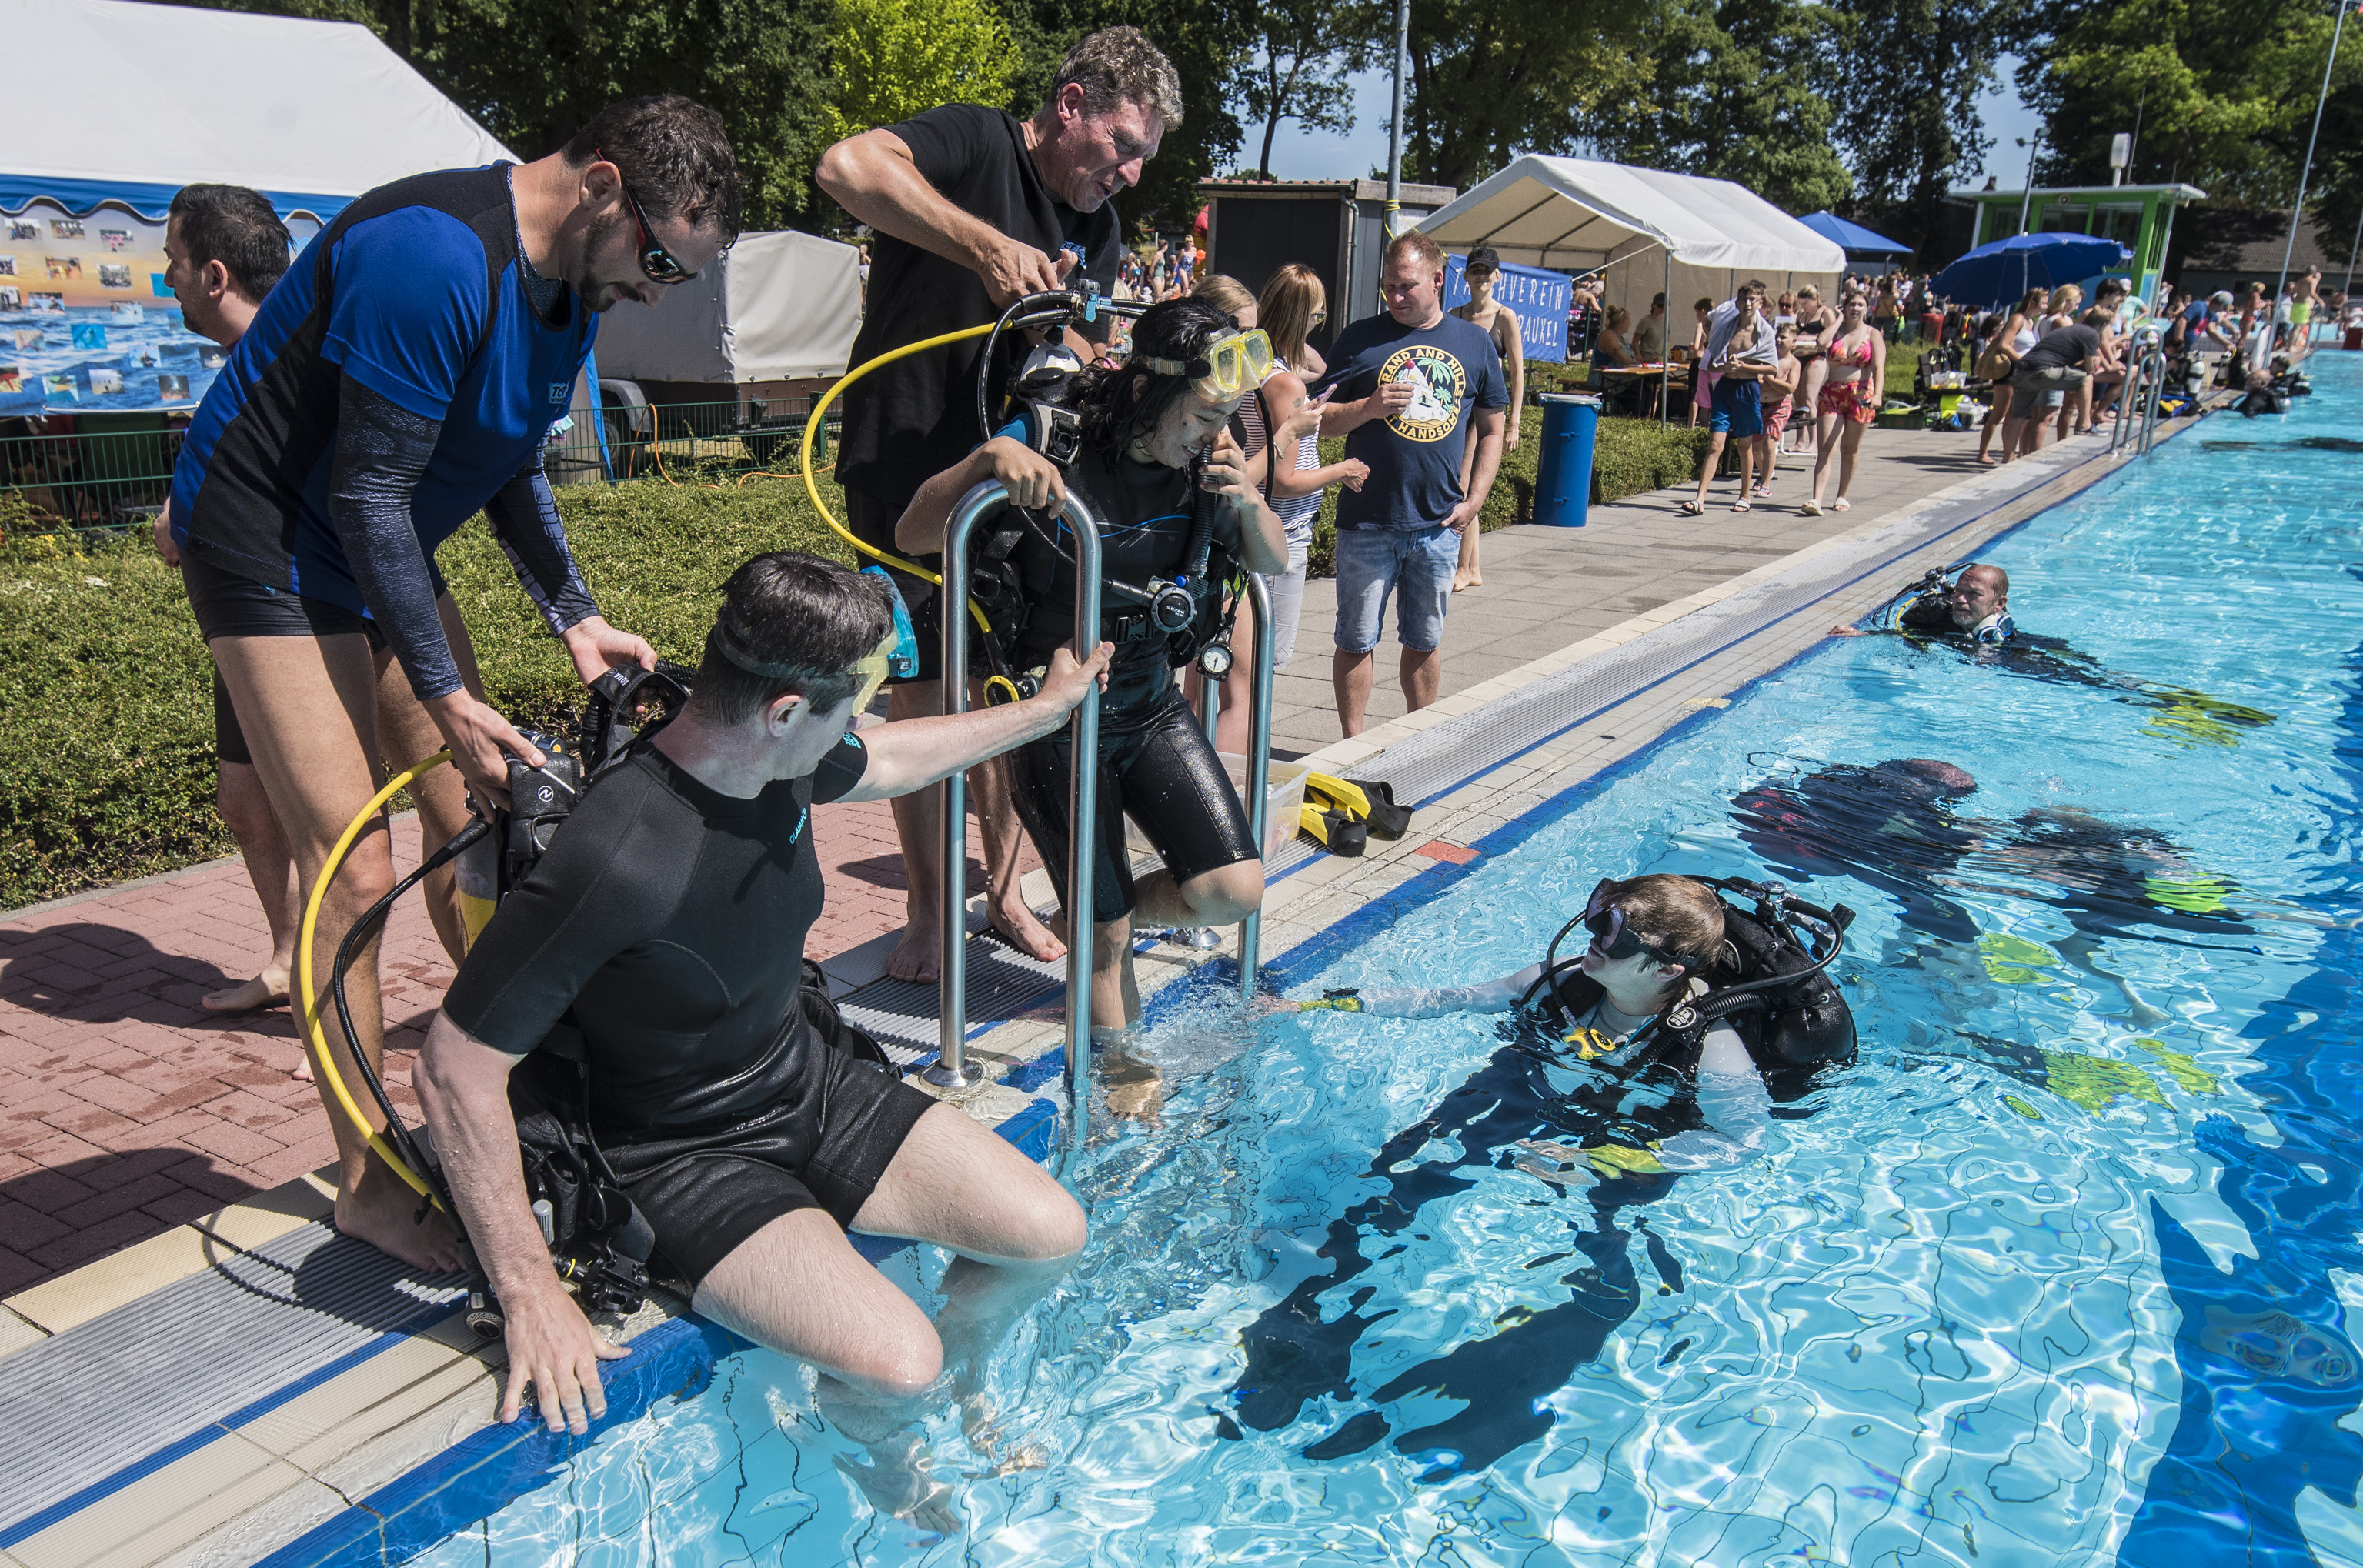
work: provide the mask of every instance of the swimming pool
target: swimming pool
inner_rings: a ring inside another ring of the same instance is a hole
[[[1861,1060],[1789,1108],[1747,1158],[1679,1176],[1652,1172],[1647,1146],[1681,1111],[1608,1096],[1557,1110],[1560,1143],[1612,1151],[1570,1173],[1480,1135],[1503,1043],[1489,1020],[1395,1021],[1312,1013],[1248,1021],[1204,991],[1166,999],[1148,1043],[1169,1082],[1159,1119],[1115,1127],[1085,1170],[1095,1234],[1079,1267],[1012,1335],[966,1412],[947,1408],[923,1433],[947,1492],[926,1528],[874,1507],[859,1474],[896,1445],[855,1443],[817,1409],[802,1367],[758,1352],[726,1356],[703,1394],[658,1405],[419,1562],[1762,1562],[1776,1558],[2003,1562],[2363,1560],[2359,1366],[2346,1320],[2363,1301],[2354,1133],[2363,1105],[2350,977],[2357,972],[2357,756],[2363,756],[2363,521],[2338,436],[2363,404],[2363,366],[2339,359],[2286,419],[2215,418],[1983,553],[2011,569],[2021,627],[2067,636],[2091,663],[1979,661],[1882,637],[1832,642],[1690,725],[1270,966],[1281,988],[1466,981],[1528,964],[1600,876],[1820,868],[1809,889],[1861,911],[1840,970],[1862,1031]],[[1947,760],[1980,783],[1947,812],[1887,812],[1848,768],[1900,756]],[[941,1260],[904,1252],[885,1265],[925,1298]]]

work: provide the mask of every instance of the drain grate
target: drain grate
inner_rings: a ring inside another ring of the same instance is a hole
[[[1018,1016],[1050,995],[1064,992],[1065,961],[1045,962],[1021,955],[993,937],[980,935],[970,938],[967,945],[968,1015],[971,1034]],[[939,1045],[940,990],[935,982],[918,983],[885,978],[857,990],[839,1001],[842,1014],[872,1035],[900,1068],[935,1060]]]
[[[420,1277],[377,1250],[314,1222],[249,1253],[229,1252],[209,1270],[183,1279],[9,1357],[0,1396],[0,1546],[12,1545],[47,1525],[44,1513],[120,1475],[124,1484],[154,1466],[159,1452],[203,1441],[205,1430],[250,1413],[260,1395],[304,1386],[305,1378],[395,1330],[415,1330],[442,1315],[463,1294],[457,1286]]]

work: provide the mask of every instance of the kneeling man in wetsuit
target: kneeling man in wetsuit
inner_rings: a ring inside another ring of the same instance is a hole
[[[962,493],[989,478],[1007,483],[1015,507],[1009,554],[1026,610],[1005,659],[1017,671],[1040,666],[1071,638],[1075,563],[1059,513],[1071,486],[1102,527],[1103,638],[1117,648],[1100,711],[1094,887],[1093,1026],[1116,1030],[1139,1021],[1141,1008],[1130,956],[1133,915],[1154,926],[1199,927],[1237,923],[1260,905],[1264,873],[1243,804],[1174,677],[1199,647],[1228,573],[1224,558],[1250,572],[1287,570],[1285,529],[1258,492],[1226,423],[1271,366],[1270,342],[1204,300],[1191,298],[1159,304],[1138,317],[1124,365],[1077,372],[1048,401],[1080,436],[1063,464],[1042,452],[1059,423],[1036,416],[1013,425],[921,487],[896,529],[903,550],[940,552],[948,518]],[[1072,757],[1068,735],[1046,733],[1014,757],[1018,811],[1064,899]],[[1159,851],[1166,869],[1136,884],[1123,828],[1128,813]],[[1159,589],[1183,589],[1194,603],[1185,628],[1169,632],[1157,620]]]
[[[601,1340],[557,1278],[527,1198],[507,1087],[510,1072],[564,1021],[582,1034],[592,1131],[625,1191],[653,1228],[660,1261],[692,1286],[694,1309],[772,1349],[810,1361],[873,1397],[917,1394],[954,1358],[914,1302],[855,1252],[845,1231],[926,1241],[961,1254],[946,1284],[945,1341],[978,1360],[1012,1315],[1086,1239],[1083,1213],[1048,1175],[960,1110],[826,1046],[798,1002],[804,938],[825,898],[808,830],[815,803],[883,799],[920,789],[1059,726],[1105,669],[1109,648],[1083,665],[1057,650],[1033,700],[967,714],[917,718],[852,734],[852,718],[883,679],[895,631],[892,610],[872,580],[808,555],[757,556],[732,575],[688,705],[649,744],[589,790],[536,868],[501,904],[460,970],[422,1051],[416,1087],[466,1229],[504,1309],[510,1372],[501,1414],[511,1419],[529,1382],[547,1424],[580,1432],[605,1408],[595,1363],[625,1353]]]

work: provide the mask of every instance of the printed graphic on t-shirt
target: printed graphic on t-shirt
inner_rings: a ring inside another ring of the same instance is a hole
[[[1422,442],[1440,441],[1454,432],[1467,391],[1466,371],[1458,358],[1427,344],[1414,344],[1395,353],[1383,363],[1379,375],[1380,383],[1403,383],[1413,388],[1413,401],[1401,414],[1386,419],[1386,426],[1407,439]]]

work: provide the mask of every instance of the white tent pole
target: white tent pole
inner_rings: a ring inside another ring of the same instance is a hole
[[[1661,348],[1661,353],[1667,362],[1667,368],[1661,370],[1660,407],[1661,425],[1670,423],[1669,399],[1670,377],[1670,340],[1674,319],[1671,282],[1671,248],[1667,246],[1664,249],[1664,293],[1667,299],[1665,333],[1667,340]]]

